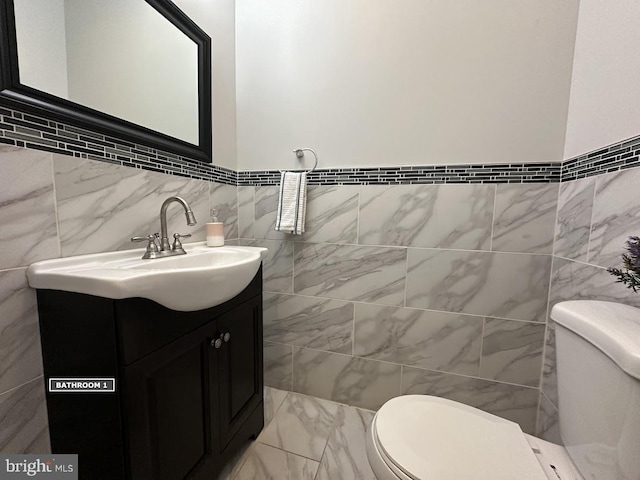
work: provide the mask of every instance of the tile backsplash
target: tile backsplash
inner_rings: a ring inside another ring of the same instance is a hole
[[[169,210],[171,229],[193,234],[192,240],[201,240],[209,208],[215,207],[226,224],[226,239],[270,248],[264,267],[265,379],[268,385],[373,409],[395,395],[410,393],[433,394],[457,400],[519,422],[524,430],[558,442],[553,323],[548,322],[549,308],[559,300],[581,298],[612,300],[640,306],[640,299],[614,281],[605,268],[616,263],[627,236],[640,233],[640,202],[632,189],[640,179],[640,169],[622,167],[609,174],[578,173],[585,178],[558,183],[560,176],[551,176],[541,183],[491,181],[466,184],[454,182],[377,182],[363,168],[344,183],[329,175],[308,188],[307,232],[299,238],[274,231],[278,186],[255,176],[220,183],[196,176],[177,175],[69,154],[17,146],[0,144],[0,366],[0,451],[41,452],[49,448],[35,297],[26,280],[26,267],[35,261],[55,257],[140,247],[127,241],[132,236],[157,231],[160,203],[170,195],[183,195],[191,204],[200,223],[194,230],[187,227],[178,208]]]
[[[307,223],[310,230],[298,238],[273,231],[277,207],[277,186],[239,186],[240,209],[238,222],[246,237],[239,242],[271,247],[265,270],[265,377],[270,385],[375,410],[388,399],[405,392],[439,393],[445,384],[468,392],[459,398],[482,407],[496,401],[492,411],[520,422],[527,431],[535,432],[542,365],[556,205],[559,184],[447,185],[317,185],[308,187]]]
[[[640,296],[616,281],[605,269],[610,266],[621,266],[621,256],[628,236],[640,236],[640,198],[637,194],[637,186],[640,181],[640,169],[634,168],[560,184],[558,215],[555,234],[555,245],[551,281],[549,308],[559,301],[570,300],[598,300],[619,302],[640,308]],[[548,440],[560,442],[558,426],[558,402],[555,351],[555,339],[554,324],[550,320],[547,332],[538,429]]]
[[[131,236],[152,233],[159,230],[159,214],[162,201],[172,195],[181,195],[190,203],[199,222],[195,227],[187,227],[181,208],[168,209],[170,230],[191,234],[194,241],[204,240],[204,224],[209,219],[209,207],[218,208],[220,217],[225,223],[227,239],[237,238],[237,186],[194,179],[44,151],[0,144],[0,302],[0,452],[43,452],[49,449],[46,411],[35,291],[28,287],[25,268],[35,261],[73,255],[136,248],[141,246],[128,241]]]

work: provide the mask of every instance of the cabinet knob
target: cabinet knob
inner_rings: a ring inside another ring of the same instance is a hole
[[[220,333],[218,338],[212,339],[210,345],[211,343],[211,346],[217,349],[221,348],[221,347],[223,343],[229,342],[231,335],[228,331],[224,333]]]

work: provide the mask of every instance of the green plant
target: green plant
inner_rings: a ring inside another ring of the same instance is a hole
[[[632,236],[626,241],[626,252],[621,257],[623,261],[624,269],[620,269],[611,267],[607,269],[607,271],[618,278],[618,282],[625,284],[629,288],[636,292],[640,291],[640,237]]]

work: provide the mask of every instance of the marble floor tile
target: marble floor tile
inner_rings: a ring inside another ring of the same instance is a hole
[[[399,394],[401,365],[333,353],[294,347],[294,374],[293,391],[368,409],[377,409],[389,399]]]
[[[209,217],[209,183],[201,180],[191,180],[180,177],[101,162],[86,160],[54,154],[54,166],[61,248],[62,256],[137,248],[141,245],[130,242],[130,237],[151,234],[160,230],[160,208],[164,200],[171,196],[181,196],[189,203],[199,224],[191,227],[187,226],[183,209],[177,205],[171,205],[167,212],[168,233],[192,233],[191,241],[201,241],[205,239],[204,224]]]
[[[332,186],[309,186],[307,190],[307,204],[305,228],[305,233],[298,238],[302,241],[317,243],[357,243],[358,215],[358,186]]]
[[[295,243],[294,264],[295,273],[294,280],[294,292],[300,294],[399,306],[403,305],[404,299],[406,256],[406,249],[400,248],[370,247],[328,244],[311,244]]]
[[[265,426],[269,424],[274,417],[289,392],[266,386],[264,388],[264,420]]]
[[[216,208],[218,220],[224,223],[224,232],[225,240],[229,240],[238,238],[238,191],[236,186],[211,182],[209,194],[209,209]],[[203,224],[212,220],[208,217],[199,222]]]
[[[268,248],[267,256],[263,261],[263,288],[265,292],[293,293],[293,269],[294,265],[293,260],[294,246],[293,242],[276,240],[254,239],[255,240],[240,239],[239,244],[242,246],[255,246]]]
[[[238,232],[239,238],[245,238],[249,239],[254,237],[255,209],[255,200],[254,198],[255,186],[238,186]]]
[[[50,453],[50,446],[44,384],[43,378],[39,377],[26,384],[4,393],[0,394],[0,453]]]
[[[539,390],[535,388],[513,385],[475,378],[408,367],[403,367],[402,386],[402,394],[426,394],[445,398],[469,405],[518,423],[525,433],[535,434]]]
[[[425,368],[465,374],[479,375],[483,322],[483,318],[474,316],[363,304],[357,303],[356,308],[356,317],[354,333],[354,355]]]
[[[366,433],[374,416],[374,412],[341,405],[338,411],[317,473],[316,480],[377,480],[369,464],[366,452]]]
[[[318,462],[263,444],[257,443],[251,450],[238,474],[236,475],[235,480],[313,480],[316,474],[318,467]]]
[[[482,350],[482,358],[479,377],[535,387],[539,386],[540,382],[545,331],[545,325],[525,322],[487,318],[484,326]]]
[[[302,456],[319,461],[322,457],[333,422],[339,406],[333,402],[298,394],[289,393],[284,400],[273,420],[260,434],[257,441]]]
[[[2,172],[0,179],[0,245],[0,270],[22,266],[27,266],[36,261],[53,258],[60,256],[60,250],[56,218],[52,161],[50,153],[4,145],[0,145],[0,168]]]
[[[406,306],[424,309],[464,313],[521,320],[544,322],[546,317],[551,261],[551,255],[454,251],[446,250],[414,249],[410,248],[408,254],[408,265],[406,299]]]
[[[558,210],[555,234],[554,254],[566,258],[586,262],[587,258],[595,185],[596,181],[594,177],[563,183],[560,186],[558,204]]]
[[[640,183],[640,168],[634,168],[597,177],[589,246],[588,263],[606,267],[622,265],[620,257],[624,250],[626,240],[633,235],[637,236],[640,231],[640,197],[637,193],[637,187]]]
[[[354,303],[331,299],[272,293],[264,293],[263,297],[264,311],[264,340],[278,343],[289,344],[322,350],[351,354],[352,350],[352,336],[354,312]]]
[[[491,185],[400,185],[398,186],[362,186],[360,192],[360,218],[358,243],[370,245],[389,245],[440,248],[475,249],[488,250],[490,245],[492,213],[493,209],[495,186]]]
[[[287,345],[276,344],[268,342],[264,342],[263,353],[264,375],[264,381],[265,385],[276,388],[288,391],[292,391],[292,386],[293,368],[292,364],[293,352],[293,346]]]
[[[558,184],[497,184],[496,200],[493,227],[492,250],[504,252],[539,253],[552,253],[558,194]]]
[[[9,390],[42,375],[43,371],[36,298],[36,292],[28,286],[25,269],[0,272],[0,393]]]
[[[246,460],[250,455],[255,444],[255,441],[247,441],[235,455],[227,463],[219,474],[216,480],[232,480],[237,477],[237,475],[243,466]]]

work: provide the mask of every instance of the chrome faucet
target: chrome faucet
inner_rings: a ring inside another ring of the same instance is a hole
[[[167,228],[167,210],[170,204],[174,202],[178,203],[184,208],[187,224],[191,226],[195,225],[197,222],[193,213],[188,203],[182,197],[172,196],[165,200],[162,204],[160,214],[161,232],[146,236],[130,238],[132,242],[148,241],[148,244],[143,259],[151,259],[169,256],[187,254],[183,247],[180,238],[189,238],[191,234],[180,234],[176,233],[172,236],[175,238],[172,246],[169,242]]]
[[[172,250],[169,242],[167,230],[167,222],[166,213],[168,208],[171,203],[176,202],[180,204],[185,211],[187,225],[192,226],[196,224],[197,222],[193,213],[188,203],[183,198],[175,196],[172,196],[165,200],[161,206],[160,217],[161,229],[160,248],[160,252],[171,252]],[[179,242],[179,237],[173,237]],[[183,251],[179,253],[187,253]],[[185,235],[181,237],[187,237]]]

